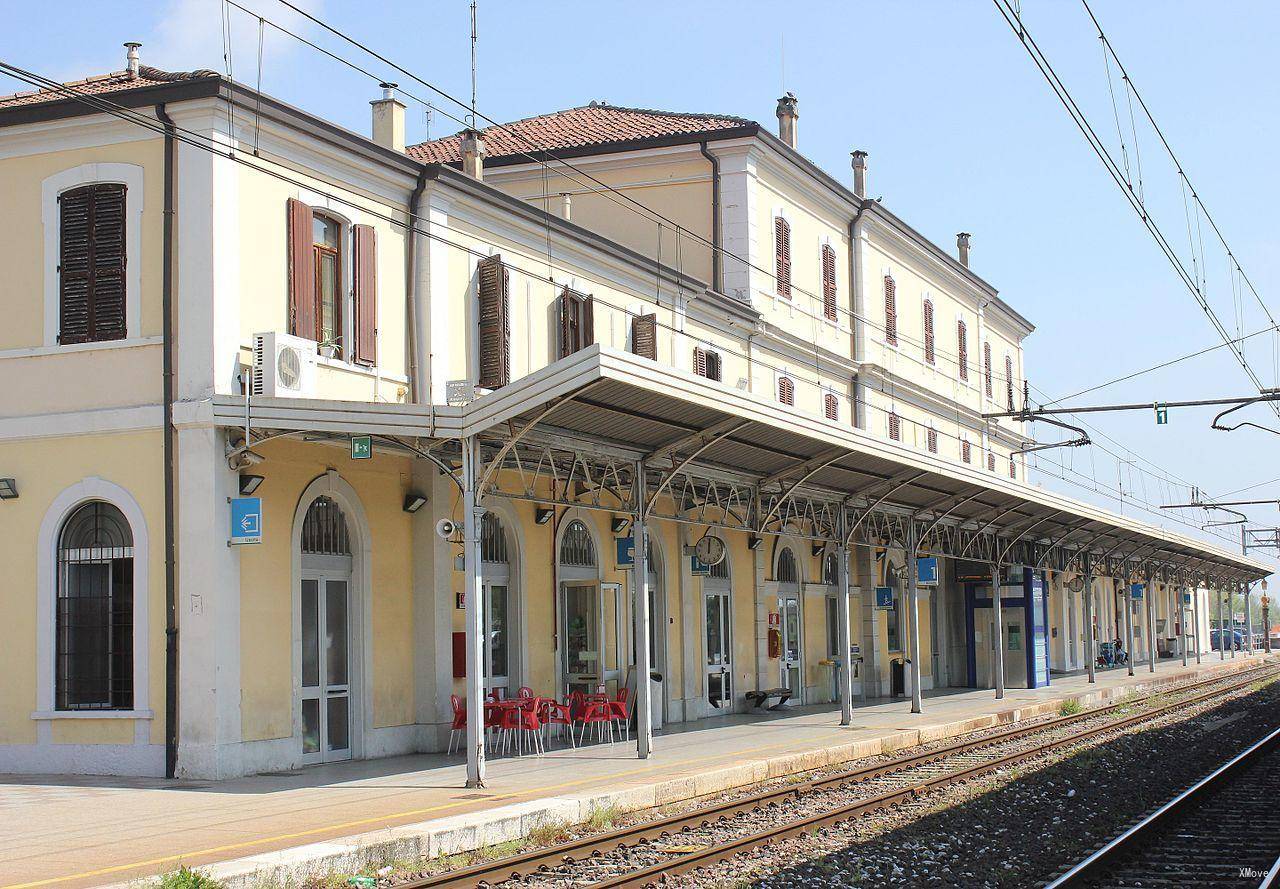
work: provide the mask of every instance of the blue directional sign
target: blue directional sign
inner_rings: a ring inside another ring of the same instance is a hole
[[[229,542],[234,545],[262,543],[262,501],[260,497],[243,497],[231,499],[231,522]]]
[[[694,576],[710,576],[710,566],[703,562],[695,555],[690,555],[691,574]]]
[[[938,585],[938,565],[936,557],[921,557],[917,559],[918,583],[921,585]]]
[[[615,538],[616,553],[616,564],[619,569],[634,567],[634,536],[628,536]]]
[[[889,586],[879,586],[875,588],[875,608],[883,610],[891,610],[894,606],[893,588]]]
[[[1192,594],[1189,592],[1183,592],[1183,605],[1192,605]]]
[[[1144,585],[1140,583],[1133,583],[1130,588],[1132,600],[1140,600],[1143,598],[1144,590]]]

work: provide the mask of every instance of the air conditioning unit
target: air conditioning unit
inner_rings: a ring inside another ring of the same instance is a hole
[[[256,333],[253,338],[253,367],[251,393],[253,397],[262,396],[306,398],[314,397],[317,356],[317,347],[315,341],[277,332]]]

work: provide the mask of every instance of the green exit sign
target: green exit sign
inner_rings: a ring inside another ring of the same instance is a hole
[[[351,446],[351,459],[356,460],[370,459],[372,456],[372,445],[371,436],[367,435],[360,436],[352,436],[350,440]]]
[[[1156,425],[1165,425],[1168,421],[1168,411],[1167,407],[1158,404],[1154,405]]]

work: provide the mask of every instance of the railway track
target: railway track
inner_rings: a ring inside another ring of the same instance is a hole
[[[1151,813],[1050,883],[1049,889],[1140,886],[1255,887],[1280,886],[1280,809],[1276,804],[1275,790],[1280,789],[1280,729],[1275,730]]]
[[[720,801],[699,808],[444,873],[426,876],[405,884],[405,889],[452,889],[517,880],[523,885],[545,886],[591,885],[620,887],[653,885],[672,875],[689,872],[747,850],[892,805],[945,785],[1018,765],[1058,747],[1074,744],[1238,691],[1279,672],[1272,664],[1245,672],[1208,679],[1033,724],[1019,724],[851,769]],[[1167,696],[1177,699],[1115,719],[1112,714]],[[818,800],[823,803],[816,812],[798,813],[794,809],[810,809]]]

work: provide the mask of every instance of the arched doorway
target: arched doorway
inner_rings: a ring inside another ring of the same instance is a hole
[[[500,688],[504,693],[521,682],[519,650],[520,627],[517,594],[513,581],[510,536],[498,515],[491,511],[485,511],[481,526],[481,554],[484,607],[484,634],[488,642],[485,651],[485,675],[487,688]]]
[[[300,544],[301,566],[299,626],[301,643],[300,709],[302,724],[302,760],[304,764],[350,759],[352,755],[353,695],[357,686],[352,680],[352,547],[346,516],[337,501],[323,494],[311,502],[303,519]]]
[[[705,650],[707,677],[707,700],[710,707],[717,709],[732,708],[733,694],[732,661],[732,623],[730,558],[727,552],[725,558],[710,567],[709,572],[703,579]]]
[[[585,523],[579,519],[572,519],[564,527],[558,548],[560,660],[561,684],[565,691],[593,692],[605,679],[604,647],[605,625],[601,599],[597,550],[594,539]]]
[[[790,689],[792,700],[803,702],[803,673],[804,667],[802,641],[803,616],[801,599],[799,567],[793,550],[788,546],[783,546],[778,549],[774,575],[777,586],[777,606],[780,638],[779,677],[781,686]]]

